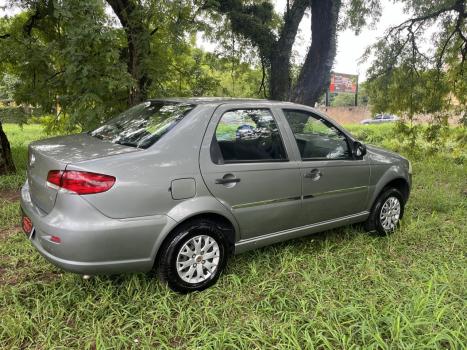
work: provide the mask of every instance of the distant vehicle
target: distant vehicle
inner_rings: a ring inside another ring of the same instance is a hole
[[[250,138],[256,135],[255,129],[253,126],[246,124],[243,125],[239,126],[236,132],[236,137],[239,138]]]
[[[371,119],[366,119],[361,121],[360,123],[363,124],[374,124],[381,123],[394,122],[399,120],[400,119],[396,116],[391,114],[377,114]]]

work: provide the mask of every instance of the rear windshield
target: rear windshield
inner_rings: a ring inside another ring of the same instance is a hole
[[[195,106],[190,104],[156,101],[158,102],[146,102],[135,106],[117,116],[95,130],[90,132],[90,135],[106,141],[118,144],[145,149],[151,146],[167,133],[192,110]]]

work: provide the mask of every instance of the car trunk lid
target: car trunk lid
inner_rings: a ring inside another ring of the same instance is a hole
[[[65,170],[67,165],[72,163],[130,152],[139,151],[137,148],[125,146],[103,141],[99,139],[83,133],[84,134],[56,137],[34,142],[29,145],[29,154],[27,174],[32,202],[46,213],[50,212],[54,206],[58,190],[47,183],[47,177],[50,170]]]

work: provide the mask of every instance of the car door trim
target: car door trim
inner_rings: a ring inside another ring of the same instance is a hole
[[[290,201],[301,200],[301,196],[295,196],[297,197],[280,198],[267,200],[252,202],[239,204],[232,206],[232,209],[238,209],[247,208],[251,207],[264,205],[273,204]]]
[[[368,186],[358,186],[354,187],[346,188],[336,190],[321,192],[315,193],[311,195],[304,195],[302,199],[306,199],[318,197],[340,193],[340,194],[344,193],[348,193],[355,192],[366,189],[368,189]]]
[[[363,211],[358,213],[341,217],[339,218],[302,226],[252,238],[244,239],[237,242],[235,246],[235,255],[249,250],[268,245],[282,241],[300,237],[313,233],[318,232],[347,224],[355,223],[363,221],[368,217],[370,211]]]

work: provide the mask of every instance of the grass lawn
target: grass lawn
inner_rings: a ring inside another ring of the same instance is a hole
[[[18,228],[18,200],[16,192],[24,179],[27,143],[44,136],[38,126],[19,127],[7,124],[5,130],[11,142],[19,174],[0,178],[0,349],[27,348],[38,349],[67,348],[88,349],[169,348],[210,349],[301,349],[465,349],[467,345],[466,333],[467,295],[467,165],[453,158],[449,151],[404,153],[413,162],[414,186],[401,228],[389,237],[370,237],[360,226],[346,227],[249,252],[232,258],[226,271],[215,286],[203,292],[182,296],[170,291],[149,274],[132,274],[84,280],[77,275],[62,272],[45,261],[32,247]],[[366,140],[396,149],[400,146],[391,137],[391,126],[353,127],[352,131]]]

